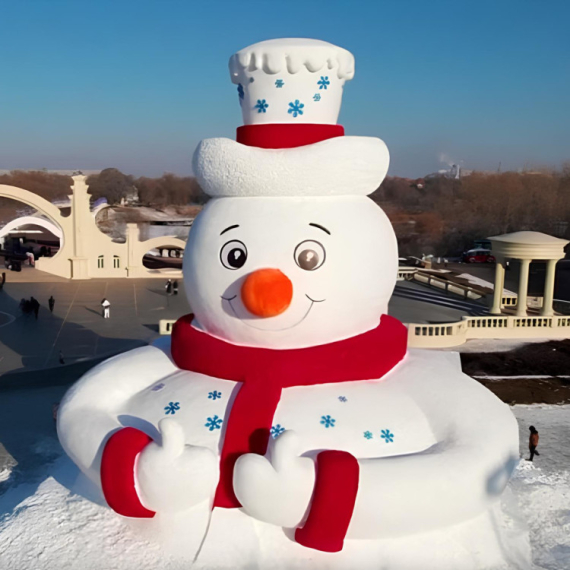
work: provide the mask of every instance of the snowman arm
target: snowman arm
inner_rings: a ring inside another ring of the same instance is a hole
[[[147,346],[124,353],[103,362],[86,373],[66,394],[58,410],[57,421],[58,436],[63,448],[69,456],[88,477],[98,485],[101,486],[100,469],[102,453],[107,441],[114,432],[123,427],[118,417],[124,404],[129,398],[158,380],[164,378],[178,369],[163,351],[155,347]]]
[[[430,421],[437,443],[421,453],[400,456],[360,460],[359,488],[354,511],[347,538],[372,538],[426,531],[462,522],[485,512],[501,495],[518,460],[518,428],[516,420],[506,405],[480,384],[460,373],[456,373],[450,382],[432,381],[419,378],[405,390],[414,396],[416,401]]]

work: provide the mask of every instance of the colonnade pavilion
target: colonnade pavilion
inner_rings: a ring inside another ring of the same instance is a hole
[[[494,292],[492,305],[490,310],[490,314],[501,314],[502,310],[506,262],[510,260],[519,260],[520,267],[516,311],[516,316],[527,316],[527,304],[529,269],[531,261],[546,261],[546,275],[542,307],[540,311],[541,316],[550,316],[554,314],[553,306],[556,266],[557,262],[565,257],[564,249],[569,241],[538,232],[528,231],[520,231],[518,232],[490,237],[493,255],[496,261]]]

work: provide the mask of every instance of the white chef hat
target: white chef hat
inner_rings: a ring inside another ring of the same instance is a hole
[[[211,196],[299,196],[368,195],[378,188],[388,170],[389,154],[386,146],[380,139],[368,137],[345,137],[343,127],[337,124],[345,82],[354,76],[354,57],[347,50],[319,40],[293,38],[264,41],[242,49],[231,57],[229,65],[232,82],[238,85],[238,95],[245,124],[237,129],[237,141],[223,138],[203,140],[197,147],[193,162],[194,171],[204,191]]]

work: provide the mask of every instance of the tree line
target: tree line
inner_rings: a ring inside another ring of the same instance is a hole
[[[384,209],[394,225],[402,255],[433,254],[437,256],[454,256],[471,247],[474,240],[507,233],[526,230],[541,232],[570,240],[570,163],[566,163],[560,170],[535,172],[473,173],[460,179],[451,179],[444,176],[433,176],[425,179],[413,180],[392,177],[386,179],[380,187],[371,197]]]
[[[108,168],[95,175],[88,176],[87,181],[92,199],[106,198],[109,203],[113,205],[120,204],[122,199],[131,196],[136,196],[141,205],[162,207],[168,205],[204,204],[208,198],[203,192],[194,177],[181,177],[167,172],[159,178],[137,177],[125,174],[115,168]],[[20,171],[16,170],[6,174],[0,175],[0,184],[6,184],[29,190],[50,201],[58,200],[67,198],[71,193],[70,187],[72,182],[69,176],[41,171]]]
[[[471,247],[474,240],[513,231],[532,230],[570,239],[570,162],[559,170],[535,172],[473,173],[458,180],[438,175],[415,180],[389,176],[371,196],[386,212],[395,227],[402,255],[415,255],[428,254],[454,256]],[[87,178],[92,199],[106,198],[110,204],[119,204],[122,198],[137,195],[139,205],[159,207],[170,205],[204,204],[208,199],[193,176],[182,177],[167,173],[157,178],[129,176],[114,168],[109,168]],[[14,171],[0,176],[0,184],[7,184],[30,190],[51,201],[68,197],[70,193],[71,177],[40,171]]]

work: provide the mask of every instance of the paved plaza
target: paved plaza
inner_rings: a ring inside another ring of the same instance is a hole
[[[190,311],[180,280],[180,293],[176,296],[167,296],[164,287],[165,279],[96,279],[81,281],[57,279],[49,281],[23,282],[7,282],[0,294],[0,375],[14,371],[28,371],[61,366],[59,359],[61,350],[66,364],[118,353],[152,342],[158,335],[158,323],[160,319],[174,319]],[[35,297],[41,305],[37,321],[33,314],[22,315],[19,307],[20,299]],[[111,302],[110,319],[102,319],[100,302],[105,297]],[[52,294],[55,299],[55,308],[52,315],[48,309],[48,299]]]

